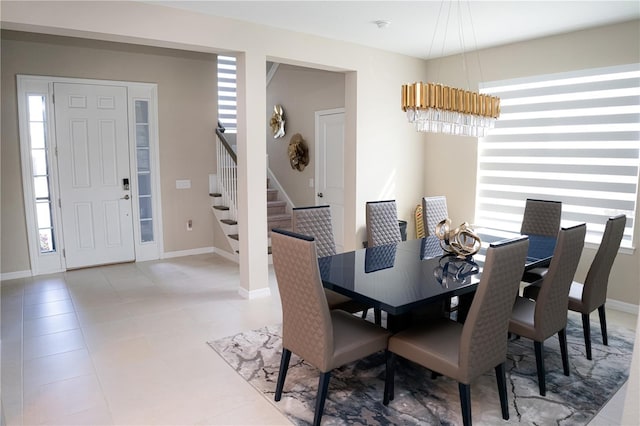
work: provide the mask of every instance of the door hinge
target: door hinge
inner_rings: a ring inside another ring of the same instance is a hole
[[[52,94],[52,104],[55,104],[55,94]]]
[[[58,203],[60,209],[61,207],[61,199],[58,199]]]
[[[62,252],[63,258],[66,258],[66,253],[65,249],[62,249]]]

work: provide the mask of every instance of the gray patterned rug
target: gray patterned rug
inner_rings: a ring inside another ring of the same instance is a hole
[[[598,323],[592,322],[592,338],[593,362],[585,358],[580,316],[570,313],[567,331],[571,377],[563,376],[557,336],[545,341],[547,390],[546,398],[539,396],[533,343],[525,338],[509,342],[507,368],[510,414],[510,423],[535,424],[581,425],[589,422],[627,379],[633,347],[634,333],[624,329],[609,328],[609,346],[602,346]],[[456,425],[462,423],[457,382],[445,377],[431,378],[430,371],[400,358],[396,369],[395,399],[386,408],[382,403],[384,383],[384,354],[379,353],[333,371],[323,417],[323,424],[383,425],[400,424]],[[281,401],[276,403],[273,399],[281,353],[281,325],[274,325],[207,343],[242,376],[297,425],[311,424],[319,375],[317,370],[293,354]],[[471,390],[473,423],[477,425],[508,424],[502,419],[494,374],[492,370],[472,383]]]

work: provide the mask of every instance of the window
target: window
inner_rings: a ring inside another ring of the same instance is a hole
[[[50,186],[49,149],[47,138],[47,122],[46,97],[40,94],[36,95],[30,94],[27,102],[28,114],[28,133],[31,154],[35,209],[40,253],[49,253],[57,251],[52,216],[52,202]]]
[[[236,58],[228,56],[218,56],[217,61],[218,83],[218,119],[225,128],[227,133],[237,133],[236,106]]]
[[[595,69],[483,84],[482,92],[495,94],[501,97],[502,114],[489,136],[479,140],[476,209],[476,225],[489,228],[519,231],[526,198],[558,200],[563,203],[562,226],[587,222],[587,242],[599,244],[607,218],[619,214],[627,214],[627,224],[622,243],[622,247],[631,247],[636,207],[640,144],[640,64]]]
[[[140,229],[140,238],[142,243],[154,242],[152,203],[151,168],[150,141],[149,108],[149,101],[145,100],[135,100],[135,124],[136,164],[138,187],[138,194]]]

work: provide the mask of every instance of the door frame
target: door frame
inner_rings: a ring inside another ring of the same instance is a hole
[[[31,275],[39,275],[65,271],[64,240],[62,233],[58,163],[56,158],[57,146],[55,127],[53,88],[53,83],[64,83],[127,87],[127,107],[131,193],[135,202],[133,208],[134,255],[136,261],[160,259],[163,247],[158,125],[157,84],[106,80],[84,79],[44,76],[17,75],[17,89],[22,181]],[[57,249],[53,252],[40,254],[36,212],[34,200],[33,175],[28,124],[27,95],[34,94],[46,96],[46,132],[48,155],[47,160],[51,179],[49,183],[52,203],[52,221]],[[143,243],[141,241],[136,160],[134,104],[138,100],[145,100],[149,102],[151,181],[154,241]]]
[[[315,152],[316,152],[314,164],[314,195],[315,205],[327,204],[320,202],[318,195],[318,182],[320,182],[320,157],[318,154],[322,148],[324,151],[324,147],[320,147],[320,128],[319,123],[322,116],[341,114],[345,117],[345,129],[343,149],[343,158],[344,156],[344,150],[346,147],[346,113],[345,108],[338,108],[315,111]],[[344,245],[345,229],[344,224],[345,220],[344,207],[345,207],[344,188],[344,182],[343,184],[343,198],[342,202],[343,208],[343,215],[342,219],[343,231],[342,239]],[[345,168],[345,164],[343,162],[343,169]],[[343,170],[343,175],[346,170]]]

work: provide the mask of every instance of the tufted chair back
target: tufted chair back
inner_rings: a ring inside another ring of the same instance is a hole
[[[316,243],[316,248],[318,257],[324,257],[336,254],[336,250],[331,219],[331,215],[330,206],[327,205],[323,206],[318,206],[294,208],[292,211],[292,230],[296,233],[313,237]]]
[[[435,235],[435,229],[437,224],[448,217],[447,201],[445,196],[435,196],[431,197],[423,197],[422,202],[423,214],[423,218],[426,236]]]
[[[482,275],[460,337],[459,369],[458,380],[464,383],[468,383],[488,370],[505,361],[507,350],[507,335],[513,302],[517,295],[529,244],[528,237],[520,238],[492,245],[488,249]]]
[[[556,237],[560,228],[561,221],[562,203],[557,201],[526,199],[526,203],[520,233],[524,235],[540,235],[552,237]]]
[[[284,348],[298,355],[314,366],[322,371],[330,371],[333,351],[333,334],[330,313],[320,277],[314,238],[282,230],[274,229],[271,233],[273,261],[282,307],[283,319],[282,344]]]
[[[573,280],[583,249],[586,231],[586,223],[569,228],[564,228],[560,230],[554,252],[548,272],[543,279],[535,304],[534,322],[535,334],[534,340],[543,341],[566,327],[569,290]]]
[[[366,223],[368,247],[374,247],[382,245],[394,244],[401,241],[401,235],[398,220],[397,209],[395,200],[366,202]]]

